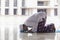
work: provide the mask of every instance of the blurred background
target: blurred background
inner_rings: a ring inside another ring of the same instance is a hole
[[[26,19],[28,19],[32,15],[39,12],[45,12],[47,14],[47,19],[46,19],[47,21],[46,21],[46,24],[54,23],[55,24],[56,30],[60,30],[60,24],[59,23],[60,23],[60,0],[0,0],[0,40],[22,40],[21,38],[19,38],[20,35],[19,34],[20,34],[20,29],[19,26],[22,24],[26,21]],[[58,35],[60,34],[58,32],[56,38],[54,40],[56,40],[56,39],[59,40],[59,36]],[[37,34],[35,34],[37,38]],[[47,40],[46,38],[45,40]],[[52,38],[51,40],[53,40]],[[43,39],[40,39],[43,40]],[[58,37],[58,39],[57,38]],[[42,37],[43,38],[43,37]],[[24,38],[23,38],[24,39]],[[27,40],[28,40],[28,39]],[[30,39],[31,40],[31,39]],[[37,40],[37,39],[36,40]]]

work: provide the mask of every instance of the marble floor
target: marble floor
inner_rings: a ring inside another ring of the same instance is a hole
[[[60,33],[20,33],[20,39],[23,40],[60,40]]]
[[[0,16],[0,40],[60,40],[60,33],[22,33],[18,32],[20,31],[19,25],[20,27],[20,24],[23,24],[25,20],[26,18],[27,20],[27,16],[25,17],[24,15],[23,17],[17,16]],[[58,17],[48,17],[47,20],[47,24],[52,22],[53,23],[55,24],[56,29],[60,29],[60,18]],[[7,29],[6,30],[6,28],[7,28]]]

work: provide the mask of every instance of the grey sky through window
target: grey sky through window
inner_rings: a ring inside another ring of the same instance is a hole
[[[17,9],[14,9],[14,15],[18,14],[17,13]]]
[[[17,7],[17,0],[14,0],[14,7]]]
[[[5,6],[8,7],[9,7],[9,0],[5,0]]]
[[[57,16],[57,9],[54,9],[54,15]]]
[[[0,8],[1,6],[1,0],[0,1]]]
[[[5,9],[5,15],[8,15],[9,13],[9,9]]]
[[[22,9],[22,15],[25,15],[25,9]]]
[[[25,0],[22,0],[22,7],[26,6],[25,5]]]
[[[44,6],[44,2],[40,1],[38,1],[37,4],[39,6]]]

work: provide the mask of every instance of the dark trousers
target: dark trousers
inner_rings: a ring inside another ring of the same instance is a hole
[[[56,29],[55,28],[54,24],[52,24],[45,26],[45,23],[43,22],[39,22],[38,25],[37,29],[37,33],[50,33],[55,32]]]

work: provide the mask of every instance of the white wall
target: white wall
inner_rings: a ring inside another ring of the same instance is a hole
[[[37,6],[37,0],[25,0],[25,6],[28,7],[33,7]]]
[[[1,3],[1,15],[4,15],[5,9],[4,11],[5,7],[5,0],[2,0]]]
[[[60,18],[60,0],[58,0],[58,15]]]
[[[9,7],[5,7],[5,0],[1,0],[1,5],[2,3],[1,8],[1,15],[5,15],[5,8],[8,8],[9,10],[9,15],[14,15],[14,11],[13,13],[14,10],[12,9],[16,8],[17,10],[17,15],[21,15],[22,11],[21,8],[22,10],[22,0],[17,0],[17,7],[14,7],[13,5],[14,1],[13,3],[14,0],[9,0],[10,2],[9,3]],[[27,9],[26,10],[26,15],[31,15],[32,14],[37,13],[37,8],[35,9],[32,8],[37,7],[37,1],[39,0],[25,0],[25,6]],[[56,5],[56,0],[49,0],[51,1],[47,4],[50,6],[54,7],[55,3]],[[47,1],[46,0],[46,2],[47,2]],[[50,3],[50,4],[49,5],[49,3]],[[31,8],[29,8],[29,7],[30,7]],[[52,10],[52,9],[51,8],[51,10]],[[28,13],[29,13],[30,14],[28,14]],[[28,7],[28,8],[27,8],[27,7]]]

